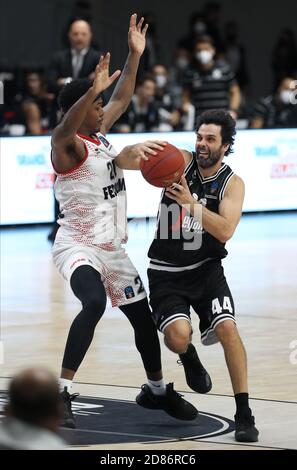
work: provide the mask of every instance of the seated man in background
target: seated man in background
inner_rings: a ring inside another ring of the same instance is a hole
[[[60,393],[58,383],[54,376],[47,370],[36,368],[32,368],[23,371],[16,375],[12,380],[9,387],[9,401],[5,409],[5,417],[0,426],[0,450],[60,450],[65,447],[65,443],[57,434],[63,411],[63,407]]]
[[[252,113],[252,115],[250,127],[254,129],[269,128],[292,128],[297,127],[297,80],[291,77],[284,77],[281,81],[277,89],[276,93],[260,99],[256,104]]]

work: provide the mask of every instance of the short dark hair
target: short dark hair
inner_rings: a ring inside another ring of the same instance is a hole
[[[82,79],[77,79],[65,85],[62,89],[58,97],[58,103],[63,112],[66,113],[89,89],[93,83],[89,78],[84,78]]]
[[[198,44],[205,43],[209,44],[214,48],[215,48],[215,44],[213,38],[211,36],[204,34],[205,35],[200,35],[196,40],[194,44],[194,47],[198,46],[196,45]]]
[[[203,112],[198,118],[196,125],[196,134],[202,124],[214,124],[220,126],[221,130],[222,144],[229,144],[229,148],[225,153],[226,156],[233,152],[232,147],[234,143],[234,139],[236,132],[236,123],[228,111],[222,110],[211,110]]]
[[[137,82],[137,86],[141,86],[147,81],[151,81],[155,83],[156,85],[156,80],[153,74],[151,73],[145,73],[139,78]]]
[[[48,373],[48,380],[43,382],[42,381],[38,382],[36,378],[30,376],[28,377],[20,375],[12,379],[9,388],[9,402],[11,415],[17,419],[35,425],[40,425],[47,420],[57,416],[59,413],[61,405],[61,396],[60,396],[58,383],[52,374]]]

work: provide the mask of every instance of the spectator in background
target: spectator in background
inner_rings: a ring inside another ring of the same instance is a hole
[[[154,78],[156,83],[156,87],[155,100],[157,104],[158,108],[159,116],[159,123],[158,130],[163,132],[167,132],[172,131],[174,127],[177,123],[177,115],[173,111],[173,99],[171,93],[171,89],[169,85],[169,74],[167,69],[164,65],[160,64],[156,64],[152,69],[152,74]]]
[[[173,106],[176,108],[180,106],[181,104],[183,89],[183,84],[185,81],[185,76],[187,72],[189,66],[191,62],[191,53],[186,49],[182,47],[178,46],[175,51],[174,56],[173,64],[169,71],[169,80],[171,93],[173,101]]]
[[[65,443],[57,434],[63,411],[60,393],[58,383],[54,376],[46,370],[37,368],[32,368],[19,373],[12,379],[9,389],[9,401],[5,409],[5,417],[1,423],[0,428],[0,450],[60,450],[65,448]]]
[[[272,53],[272,66],[274,77],[274,90],[276,90],[281,79],[285,77],[289,77],[297,73],[297,49],[296,40],[293,32],[291,29],[285,28],[281,33]]]
[[[55,93],[56,97],[64,85],[73,79],[80,78],[94,78],[94,71],[99,60],[100,53],[91,47],[92,33],[91,25],[85,20],[79,19],[75,19],[70,25],[68,35],[70,47],[58,52],[54,55],[48,70],[48,81],[49,91]],[[54,115],[58,108],[56,101],[55,106]],[[56,122],[53,122],[52,127],[56,126]]]
[[[238,26],[236,22],[232,21],[228,21],[225,25],[224,32],[224,56],[226,60],[231,67],[235,75],[235,77],[240,88],[241,92],[246,91],[249,81],[246,63],[246,56],[244,47],[239,43],[238,34]]]
[[[207,33],[212,39],[218,55],[220,55],[224,50],[224,46],[221,34],[220,29],[222,6],[219,2],[207,2],[204,6],[202,12],[203,16],[207,29]]]
[[[176,122],[174,129],[176,131],[190,131],[194,130],[195,126],[195,108],[190,99],[190,94],[188,90],[184,89],[183,91],[182,89],[180,104],[176,111],[173,113],[177,113]]]
[[[194,48],[195,44],[197,40],[200,36],[208,34],[207,26],[205,20],[204,15],[200,12],[195,12],[190,15],[189,21],[189,32],[185,37],[181,38],[178,44],[178,48],[187,50],[191,54]]]
[[[149,132],[158,130],[159,122],[159,117],[158,106],[155,99],[156,95],[156,80],[150,75],[145,75],[137,84],[135,93],[127,110],[121,117],[116,126],[114,126],[113,131],[122,133],[135,132]]]
[[[47,92],[45,86],[43,78],[40,73],[34,72],[27,72],[25,76],[25,85],[24,93],[21,98],[21,106],[24,117],[26,128],[26,133],[28,134],[39,135],[48,132],[49,128],[49,111],[50,105],[55,96]]]
[[[233,118],[237,119],[237,116],[241,101],[241,96],[240,89],[235,79],[234,74],[229,65],[215,60],[216,50],[212,38],[208,36],[202,36],[197,41],[194,48],[194,57],[191,66],[186,75],[184,85],[190,90],[191,101],[195,107],[196,113],[196,118],[204,111],[214,109],[220,109],[229,110]]]
[[[250,127],[255,129],[268,128],[292,128],[297,127],[297,80],[292,77],[284,77],[281,81],[275,94],[273,94],[259,100],[256,104],[252,113],[252,115]]]

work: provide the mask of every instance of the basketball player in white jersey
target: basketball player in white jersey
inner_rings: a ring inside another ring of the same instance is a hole
[[[159,339],[156,328],[152,320],[146,295],[140,277],[121,244],[126,241],[126,190],[122,169],[137,169],[141,158],[146,159],[146,154],[154,154],[154,150],[162,150],[164,142],[152,141],[126,147],[118,154],[106,138],[105,134],[126,109],[134,92],[136,75],[140,58],[144,50],[147,25],[143,26],[143,17],[137,24],[137,17],[134,13],[131,17],[128,36],[129,54],[120,79],[107,105],[103,107],[101,92],[110,86],[120,75],[119,69],[109,76],[110,53],[101,58],[96,68],[94,83],[89,80],[76,80],[65,86],[60,95],[59,101],[64,117],[52,134],[52,163],[57,176],[55,184],[55,193],[60,206],[59,228],[53,249],[54,262],[63,276],[69,283],[75,295],[81,300],[82,309],[71,325],[64,354],[60,383],[65,405],[64,427],[76,427],[70,404],[76,396],[70,394],[73,378],[84,357],[93,338],[94,330],[106,307],[106,296],[110,297],[113,306],[119,307],[128,318],[135,332],[135,343],[142,359],[148,380],[137,399],[139,405],[152,409],[162,409],[175,418],[187,420],[195,419],[199,411],[174,391],[173,384],[166,385],[162,377]]]

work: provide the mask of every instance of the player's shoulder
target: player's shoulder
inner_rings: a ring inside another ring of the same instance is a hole
[[[243,179],[238,175],[234,173],[233,173],[231,178],[230,179],[226,188],[226,192],[225,193],[226,195],[231,194],[244,192],[245,185]]]
[[[184,149],[179,149],[183,156],[185,161],[185,165],[187,166],[190,162],[192,160],[193,156],[192,152],[189,151]]]

